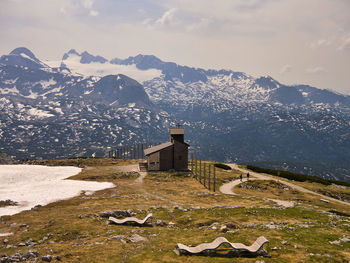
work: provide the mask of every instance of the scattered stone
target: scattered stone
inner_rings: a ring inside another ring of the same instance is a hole
[[[288,242],[283,240],[282,242],[281,240],[281,244],[284,245],[288,245],[289,243]]]
[[[169,222],[168,225],[170,227],[175,227],[176,225],[177,224],[173,222]]]
[[[325,199],[321,199],[319,200],[325,203],[331,203],[327,200]]]
[[[226,226],[227,228],[232,229],[236,229],[237,227],[235,224],[231,223],[227,223]]]
[[[23,247],[27,245],[24,243],[20,243],[16,246]]]
[[[42,255],[41,260],[47,262],[51,262],[53,258],[51,255],[45,255],[47,256],[43,256]]]
[[[220,229],[220,232],[225,233],[229,230],[227,226],[226,225],[222,225]]]
[[[1,263],[16,262],[20,262],[25,261],[31,258],[37,258],[39,254],[37,251],[30,251],[32,250],[25,252],[23,255],[19,252],[17,252],[11,256],[7,256],[6,254],[3,254],[0,259],[0,261]]]
[[[27,227],[27,224],[21,224],[20,227],[21,228]]]
[[[276,251],[280,248],[275,247],[270,250]]]
[[[348,237],[344,237],[338,240],[333,241],[329,241],[330,244],[340,245],[341,243],[345,243],[350,242],[350,238]]]
[[[108,211],[100,212],[99,216],[105,218],[109,218],[110,216],[115,217],[131,217],[136,215],[135,213],[130,210],[117,210],[113,211]]]
[[[56,260],[59,261],[63,260],[62,259],[62,257],[60,256],[56,256]]]
[[[137,234],[133,234],[132,236],[128,238],[129,241],[133,243],[140,242],[148,241],[148,239]]]
[[[115,240],[113,239],[121,240],[125,238],[125,236],[123,235],[116,235],[118,236],[113,236],[108,238],[107,240]]]
[[[157,220],[156,223],[157,226],[166,226],[167,224],[165,221],[161,220]]]
[[[9,243],[8,242],[8,239],[4,239],[3,242],[5,244]]]

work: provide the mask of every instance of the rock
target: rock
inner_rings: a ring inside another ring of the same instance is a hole
[[[20,243],[16,246],[23,247],[27,245],[24,243]]]
[[[157,220],[156,223],[157,226],[166,226],[167,224],[165,221],[161,220]]]
[[[133,234],[132,236],[128,238],[129,241],[133,243],[140,242],[148,241],[148,239],[137,234]]]
[[[8,242],[8,239],[4,239],[3,242],[5,244],[9,243]]]
[[[62,259],[62,257],[60,256],[56,256],[56,260],[59,261],[63,260]]]
[[[229,230],[227,226],[226,225],[222,225],[220,229],[220,232],[225,233]]]
[[[344,238],[340,239],[340,241],[346,243],[346,242],[350,242],[350,238],[346,237],[342,237]]]
[[[227,228],[232,229],[236,229],[237,227],[235,224],[231,223],[227,223],[226,226]]]
[[[115,239],[120,240],[125,238],[125,236],[123,235],[116,235],[118,236],[113,236],[108,238],[107,240],[114,240]]]
[[[45,255],[47,256],[43,256],[42,255],[41,260],[47,262],[51,262],[53,258],[51,255]]]
[[[115,217],[130,217],[136,215],[135,213],[130,210],[117,210],[113,211],[108,211],[100,212],[99,216],[105,218],[109,218],[110,216]]]
[[[329,241],[330,244],[339,245],[340,245],[340,240],[337,240],[333,241]]]
[[[263,260],[258,260],[254,263],[265,263],[265,261]]]
[[[168,225],[169,227],[173,227],[177,224],[173,222],[169,222]]]
[[[329,201],[325,199],[321,199],[319,200],[325,203],[329,203]]]
[[[280,248],[275,247],[270,250],[276,251]]]
[[[289,243],[288,242],[283,240],[282,242],[281,240],[281,244],[284,245],[288,245]]]

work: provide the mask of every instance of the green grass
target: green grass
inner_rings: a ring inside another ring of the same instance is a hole
[[[135,176],[129,173],[118,171],[118,166],[136,163],[134,162],[110,159],[82,159],[74,165],[81,165],[85,167],[82,172],[70,179],[105,181],[113,182],[117,187],[96,192],[88,196],[83,194],[73,198],[56,202],[40,208],[15,215],[2,217],[0,227],[0,233],[12,231],[13,236],[7,236],[8,244],[14,245],[32,238],[37,241],[50,234],[48,241],[55,241],[52,244],[45,242],[34,247],[22,247],[7,249],[0,237],[0,254],[12,255],[16,252],[24,252],[34,248],[42,255],[62,256],[62,262],[186,262],[192,263],[207,262],[213,263],[244,262],[255,262],[260,259],[269,262],[348,262],[350,258],[350,244],[333,245],[328,242],[337,240],[350,233],[348,220],[349,208],[345,209],[336,204],[313,203],[313,199],[305,196],[308,206],[303,204],[294,208],[282,209],[272,208],[270,203],[258,197],[232,196],[211,192],[204,188],[190,173],[151,173],[145,177],[142,184],[134,184]],[[239,242],[248,245],[262,235],[270,241],[268,249],[271,258],[228,257],[224,255],[208,256],[177,256],[173,251],[177,243],[189,245],[197,245],[203,242],[210,242],[222,235],[232,242]],[[142,227],[109,225],[106,218],[102,218],[97,215],[102,211],[130,209],[136,213],[136,217],[142,218],[151,211],[154,217],[153,224],[158,219],[176,224],[172,227],[164,226]],[[135,233],[147,238],[147,242],[133,243],[129,242],[125,244],[117,239],[108,240],[113,236],[124,235],[126,240]],[[223,182],[239,176],[238,171],[227,171],[217,168],[217,182]],[[282,227],[278,229],[270,229],[262,226],[272,222]],[[228,225],[233,233],[221,233],[220,229],[222,225]],[[339,211],[338,216],[331,216],[326,212],[330,210]],[[272,191],[276,184],[269,184],[268,190]],[[49,162],[61,164],[64,160]],[[282,245],[281,241],[288,241],[287,245]],[[217,229],[210,228],[215,222]],[[174,209],[175,205],[185,209]],[[287,196],[281,195],[281,200]],[[20,227],[25,223],[27,227]]]

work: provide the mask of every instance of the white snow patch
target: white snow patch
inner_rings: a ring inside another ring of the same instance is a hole
[[[9,199],[18,202],[19,206],[9,206],[0,208],[0,216],[7,215],[12,215],[32,208],[37,205],[45,205],[60,200],[71,198],[78,195],[83,191],[96,191],[108,188],[114,187],[114,184],[105,182],[92,182],[73,180],[64,180],[64,179],[79,173],[81,168],[67,166],[65,167],[51,167],[36,165],[0,165],[0,200],[5,200]]]
[[[70,55],[67,59],[62,62],[74,73],[81,74],[85,76],[98,76],[102,77],[108,75],[124,74],[140,82],[153,79],[161,76],[161,71],[156,69],[142,70],[138,69],[135,65],[120,65],[112,64],[107,62],[105,63],[93,62],[88,64],[84,64],[80,63],[81,57],[76,55]],[[56,64],[48,62],[48,64]]]
[[[29,114],[33,116],[37,116],[39,118],[46,118],[54,116],[54,115],[46,111],[35,108],[31,108],[30,110],[29,108]]]
[[[43,89],[47,89],[48,88],[52,85],[54,85],[58,83],[52,78],[51,78],[47,81],[41,81],[39,82],[41,85]]]

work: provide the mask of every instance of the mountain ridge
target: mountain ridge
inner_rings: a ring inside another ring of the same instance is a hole
[[[244,73],[225,70],[207,70],[178,65],[172,62],[165,62],[152,55],[140,55],[123,59],[114,59],[102,63],[91,60],[80,62],[84,53],[99,58],[88,53],[71,50],[67,53],[75,56],[74,64],[79,70],[79,64],[99,68],[112,62],[136,74],[156,70],[160,72],[139,83],[123,73],[104,76],[94,76],[77,74],[68,68],[59,70],[48,67],[38,67],[28,68],[20,63],[17,65],[0,63],[0,107],[4,114],[0,114],[0,119],[5,125],[0,140],[2,144],[11,147],[16,144],[19,150],[12,150],[10,155],[23,157],[66,157],[63,153],[71,149],[71,154],[89,154],[94,151],[102,156],[106,147],[121,144],[146,141],[160,142],[167,139],[166,128],[181,122],[186,130],[186,137],[193,150],[204,158],[221,161],[231,161],[263,165],[265,163],[277,168],[293,168],[295,172],[304,172],[306,166],[307,173],[328,178],[336,177],[345,180],[349,180],[350,168],[342,161],[350,158],[349,128],[350,122],[350,96],[342,95],[326,90],[322,90],[306,85],[287,86],[268,76],[255,78]],[[29,152],[20,146],[20,141],[32,142],[32,138],[13,125],[23,126],[28,133],[31,122],[36,122],[34,131],[38,134],[42,134],[35,145],[44,145],[52,153],[44,155],[32,145]],[[320,171],[315,168],[326,162],[338,164],[340,169]],[[67,143],[63,143],[65,136],[74,148],[67,148]],[[17,136],[24,138],[18,140],[17,144],[10,140]],[[46,129],[38,127],[44,123],[48,123],[50,127]],[[64,55],[62,62],[69,61],[70,57]],[[20,50],[11,55],[21,57]],[[124,91],[119,85],[127,87]],[[81,138],[84,133],[88,135]]]

